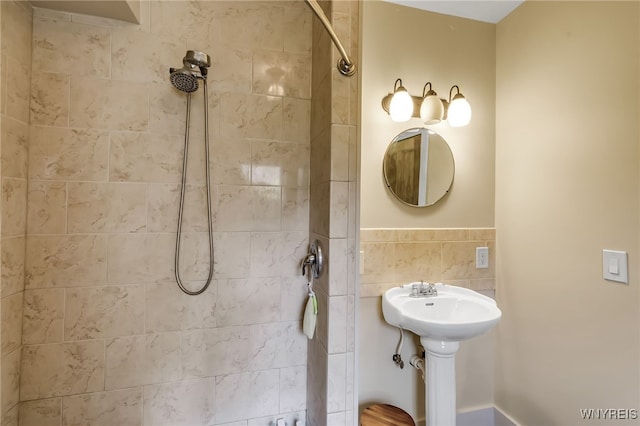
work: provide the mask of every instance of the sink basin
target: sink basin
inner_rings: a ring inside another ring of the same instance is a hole
[[[472,338],[484,333],[493,327],[500,320],[501,312],[494,300],[469,289],[439,283],[435,285],[437,296],[427,297],[410,297],[413,282],[403,286],[390,289],[383,296],[383,312],[385,321],[391,325],[411,331],[421,337],[433,340],[456,342]]]
[[[501,312],[493,299],[466,288],[439,283],[434,285],[438,295],[427,297],[423,296],[411,297],[413,285],[418,283],[412,283],[399,287],[393,288],[385,292],[382,302],[385,321],[391,325],[410,331],[420,336],[420,342],[425,351],[427,376],[425,382],[425,404],[427,408],[427,426],[456,426],[455,358],[460,342],[484,333],[493,327],[501,317]]]

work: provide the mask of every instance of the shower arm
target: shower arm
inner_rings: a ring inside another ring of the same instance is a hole
[[[329,34],[334,44],[338,50],[342,58],[338,62],[337,67],[340,73],[346,76],[351,76],[355,74],[356,70],[356,66],[347,53],[335,32],[332,26],[324,12],[319,5],[316,0],[304,0],[307,2],[321,22]]]

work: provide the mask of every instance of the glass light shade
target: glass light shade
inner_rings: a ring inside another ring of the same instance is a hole
[[[444,113],[444,107],[441,100],[435,95],[427,95],[423,100],[421,104],[420,113],[421,120],[426,124],[435,124],[440,123],[443,117]]]
[[[394,94],[390,102],[389,109],[389,113],[392,120],[396,122],[403,122],[407,121],[412,117],[413,113],[413,101],[411,97],[407,91],[403,88],[399,88]]]
[[[472,113],[470,105],[462,95],[458,94],[454,98],[449,106],[448,111],[448,122],[451,127],[459,127],[466,126],[470,121]]]

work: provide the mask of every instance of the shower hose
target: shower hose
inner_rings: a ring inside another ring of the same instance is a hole
[[[214,265],[214,251],[212,221],[212,215],[210,183],[209,133],[208,124],[208,111],[207,88],[206,78],[202,80],[204,84],[204,109],[205,131],[205,164],[206,186],[207,217],[208,229],[209,257],[209,269],[208,276],[205,283],[200,289],[193,291],[186,288],[180,276],[179,271],[184,204],[186,188],[186,181],[188,161],[189,131],[191,102],[191,93],[187,93],[187,101],[185,133],[181,187],[179,211],[176,240],[175,261],[175,275],[176,281],[180,289],[188,295],[194,296],[203,293],[208,287],[213,279]]]

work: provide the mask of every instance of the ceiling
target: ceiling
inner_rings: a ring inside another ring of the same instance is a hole
[[[442,0],[438,1],[422,0],[384,0],[393,3],[438,13],[491,23],[496,23],[505,17],[521,4],[525,1],[523,0]]]

